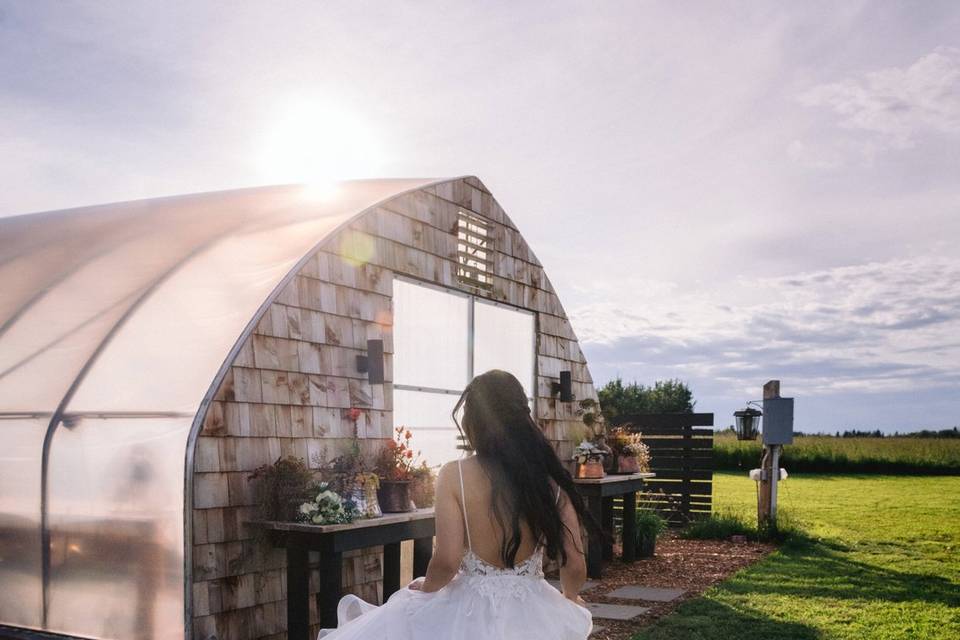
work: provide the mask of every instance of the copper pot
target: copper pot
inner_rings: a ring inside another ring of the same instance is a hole
[[[605,477],[603,465],[601,460],[589,460],[586,462],[577,465],[577,478],[584,479],[596,479]]]
[[[638,459],[635,455],[617,455],[614,473],[621,474],[630,474],[637,473],[640,471]]]

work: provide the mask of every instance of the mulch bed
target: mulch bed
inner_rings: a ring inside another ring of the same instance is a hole
[[[584,599],[590,602],[625,604],[648,607],[650,611],[629,621],[617,621],[605,619],[595,619],[594,626],[604,628],[591,636],[591,640],[628,640],[639,630],[673,611],[681,602],[698,596],[711,586],[723,580],[737,571],[757,561],[775,549],[775,545],[750,542],[736,542],[713,540],[685,540],[678,537],[675,532],[668,532],[658,540],[655,557],[637,560],[634,564],[623,564],[617,559],[605,565],[603,578],[598,585],[583,594]],[[625,585],[682,589],[686,592],[671,602],[653,602],[612,598],[602,595]],[[619,558],[619,549],[615,549],[615,558]]]

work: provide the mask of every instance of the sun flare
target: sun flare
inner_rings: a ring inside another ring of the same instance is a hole
[[[318,100],[299,99],[291,101],[279,109],[265,132],[262,148],[259,155],[261,173],[267,181],[277,183],[299,182],[305,184],[310,194],[319,198],[328,198],[336,192],[336,182],[346,179],[374,176],[382,165],[382,153],[377,136],[369,123],[349,111]]]

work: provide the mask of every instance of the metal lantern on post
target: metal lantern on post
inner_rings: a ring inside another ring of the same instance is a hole
[[[748,406],[742,410],[736,411],[734,413],[736,428],[736,432],[738,440],[755,440],[759,434],[759,425],[762,412],[752,407]]]

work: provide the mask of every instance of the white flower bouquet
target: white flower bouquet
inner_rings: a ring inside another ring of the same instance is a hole
[[[318,488],[318,492],[313,500],[302,503],[298,514],[301,521],[317,524],[342,524],[351,522],[360,515],[355,503],[351,500],[345,500],[337,493],[329,488],[328,483],[321,483]]]

